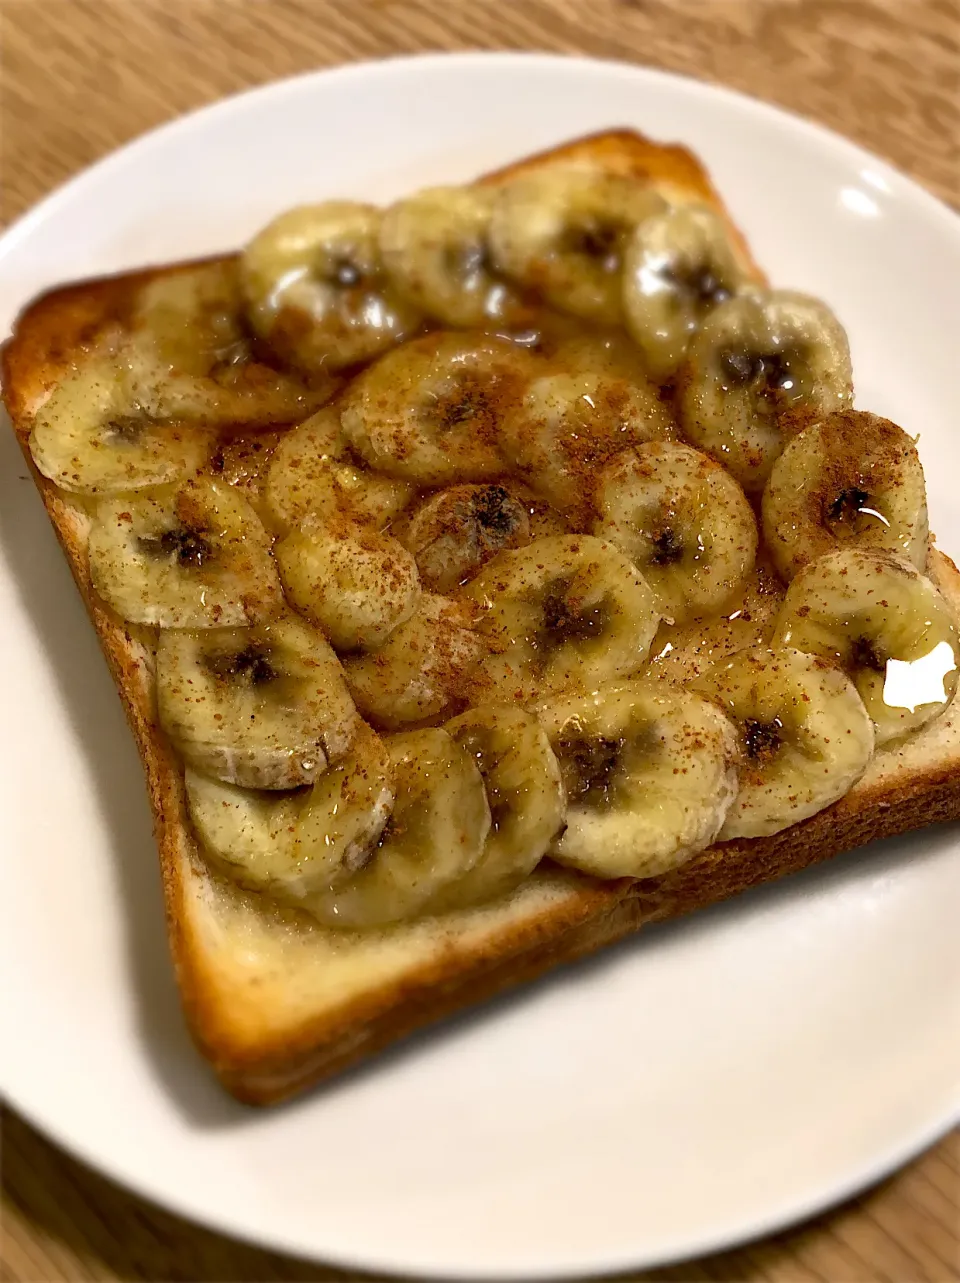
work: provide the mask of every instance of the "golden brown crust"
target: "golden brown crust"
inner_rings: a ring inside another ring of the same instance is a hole
[[[771,838],[718,844],[673,873],[636,883],[574,879],[569,891],[488,929],[441,935],[429,958],[339,1004],[321,992],[313,1015],[283,1024],[252,1021],[226,980],[194,909],[204,887],[215,898],[219,894],[197,855],[187,822],[181,767],[157,725],[153,703],[152,649],[97,599],[90,584],[86,555],[86,515],[34,469],[28,446],[30,409],[78,355],[108,326],[123,323],[134,290],[159,269],[57,290],[30,305],[2,354],[4,398],[26,458],[102,644],[144,762],[161,864],[171,949],[190,1028],[226,1087],[241,1100],[262,1105],[283,1099],[369,1055],[421,1027],[618,939],[648,922],[675,917],[821,861],[873,839],[960,817],[960,772],[950,759],[850,796],[803,823]],[[621,130],[568,144],[559,154],[592,157],[612,166],[629,166],[684,184],[723,209],[704,172],[685,148],[662,148]],[[525,168],[543,161],[536,156],[520,163]]]

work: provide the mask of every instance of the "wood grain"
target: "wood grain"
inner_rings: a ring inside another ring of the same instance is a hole
[[[885,156],[948,201],[960,205],[960,8],[949,0],[167,0],[0,0],[0,221],[10,221],[57,184],[115,146],[182,111],[278,76],[350,60],[431,49],[541,48],[636,60],[726,84],[821,121]],[[119,1189],[56,1149],[21,1119],[8,1111],[3,1120],[0,1280],[336,1280],[354,1276],[254,1249],[190,1225]],[[774,1283],[943,1283],[960,1278],[960,1133],[955,1133],[889,1181],[828,1215],[772,1239],[715,1257],[642,1276],[647,1280],[766,1280]]]

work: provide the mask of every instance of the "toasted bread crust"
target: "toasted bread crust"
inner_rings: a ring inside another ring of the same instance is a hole
[[[567,874],[560,892],[515,911],[495,906],[474,917],[439,922],[435,947],[387,980],[342,1000],[320,993],[313,1011],[287,1018],[250,993],[219,953],[209,929],[207,904],[228,905],[237,892],[215,880],[197,852],[187,818],[182,767],[158,726],[154,702],[152,633],[126,626],[96,596],[89,581],[86,512],[36,471],[28,447],[31,413],[47,392],[107,326],[124,325],[136,289],[152,276],[193,266],[182,264],[67,287],[42,296],[27,309],[2,354],[3,396],[23,451],[111,668],[144,765],[161,863],[170,944],[187,1018],[196,1041],[229,1091],[243,1101],[263,1105],[286,1098],[366,1057],[414,1031],[626,935],[646,923],[673,918],[812,865],[874,839],[960,817],[960,770],[956,756],[940,754],[858,787],[834,806],[773,837],[717,844],[672,873],[656,879],[603,883]],[[685,148],[659,146],[624,130],[578,141],[485,178],[490,182],[561,156],[681,184],[718,209],[723,208],[701,167]],[[942,575],[957,577],[954,566],[942,558]],[[950,595],[960,601],[959,576]]]

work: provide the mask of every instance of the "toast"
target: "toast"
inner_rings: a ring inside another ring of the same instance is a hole
[[[226,1088],[241,1101],[263,1105],[282,1100],[357,1062],[413,1031],[631,933],[646,923],[677,917],[872,841],[960,817],[960,710],[955,701],[942,716],[903,744],[879,750],[858,783],[838,803],[773,836],[716,843],[671,872],[652,878],[599,881],[545,861],[514,894],[482,907],[443,914],[356,936],[328,931],[304,914],[241,890],[212,869],[198,851],[187,815],[183,766],[158,725],[154,681],[154,637],[150,630],[124,624],[94,593],[87,562],[88,509],[38,474],[28,447],[32,415],[58,380],[108,329],[127,326],[137,291],[150,277],[194,266],[184,263],[58,289],[37,300],[24,312],[2,354],[4,402],[116,681],[145,769],[162,869],[170,944],[188,1023],[197,1043]],[[611,131],[532,157],[479,181],[492,184],[559,159],[641,177],[663,190],[693,197],[720,212],[736,254],[758,280],[763,277],[700,163],[685,148],[655,144],[629,131]],[[960,615],[960,571],[941,553],[931,551],[928,572]]]

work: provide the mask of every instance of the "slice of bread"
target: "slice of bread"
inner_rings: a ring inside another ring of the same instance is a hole
[[[676,917],[881,837],[960,817],[960,708],[955,702],[940,719],[902,746],[881,750],[852,792],[827,810],[772,837],[716,844],[670,874],[641,881],[600,882],[544,864],[512,897],[487,906],[354,937],[326,931],[306,916],[244,893],[211,871],[198,853],[186,815],[182,767],[157,725],[154,686],[154,636],[124,624],[93,594],[85,552],[90,519],[84,504],[60,492],[33,468],[28,445],[32,414],[60,377],[108,329],[127,325],[138,288],[153,275],[194,266],[183,264],[67,287],[46,295],[27,308],[2,354],[4,401],[117,683],[146,771],[162,868],[170,943],[187,1017],[197,1042],[228,1090],[243,1101],[259,1104],[278,1102],[421,1027],[619,938],[646,923]],[[710,204],[723,215],[740,256],[763,279],[701,165],[685,148],[655,144],[628,131],[614,131],[574,142],[481,179],[494,183],[521,170],[560,161],[638,175],[664,189]],[[932,552],[930,570],[960,614],[960,573],[945,556]]]

